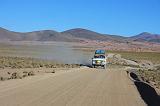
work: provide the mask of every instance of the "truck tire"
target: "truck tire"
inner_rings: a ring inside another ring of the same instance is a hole
[[[95,64],[93,67],[96,68]]]
[[[91,65],[93,66],[94,69],[95,67],[95,65]]]
[[[105,68],[103,69],[106,69],[106,65],[102,66]]]

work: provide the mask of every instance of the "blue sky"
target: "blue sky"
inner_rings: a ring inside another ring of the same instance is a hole
[[[49,29],[59,31],[63,31],[68,29],[77,28],[84,28],[99,32],[100,33],[114,34],[126,36],[131,36],[143,32],[160,33],[160,0],[0,0],[0,27],[6,28],[13,31],[25,32],[39,30]]]

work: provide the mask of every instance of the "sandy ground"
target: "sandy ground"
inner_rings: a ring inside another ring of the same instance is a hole
[[[5,81],[1,81],[0,84],[0,105],[3,106],[144,106],[146,105],[141,98],[134,84],[128,77],[125,71],[124,72],[121,68],[117,69],[113,68],[106,69],[108,70],[87,68],[83,67],[85,68],[80,68],[74,69],[67,71],[60,71],[53,74],[49,73],[44,74],[42,75],[38,75],[22,79],[18,79]]]

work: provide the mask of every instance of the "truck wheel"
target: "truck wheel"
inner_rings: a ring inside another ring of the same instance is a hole
[[[93,68],[95,68],[95,65],[93,65]]]
[[[104,65],[104,69],[106,69],[106,65]]]

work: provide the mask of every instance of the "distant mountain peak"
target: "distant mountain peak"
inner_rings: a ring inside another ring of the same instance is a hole
[[[142,41],[155,42],[160,42],[160,35],[158,34],[153,34],[146,32],[142,32],[144,33],[141,33],[135,36],[131,37],[133,39],[131,40],[138,41]]]
[[[69,30],[86,30],[88,29],[80,28],[74,28],[72,29]]]
[[[80,28],[73,28],[75,29],[70,29],[63,32],[88,32],[99,33],[88,29]]]
[[[138,35],[153,35],[151,33],[147,32],[143,32]]]

